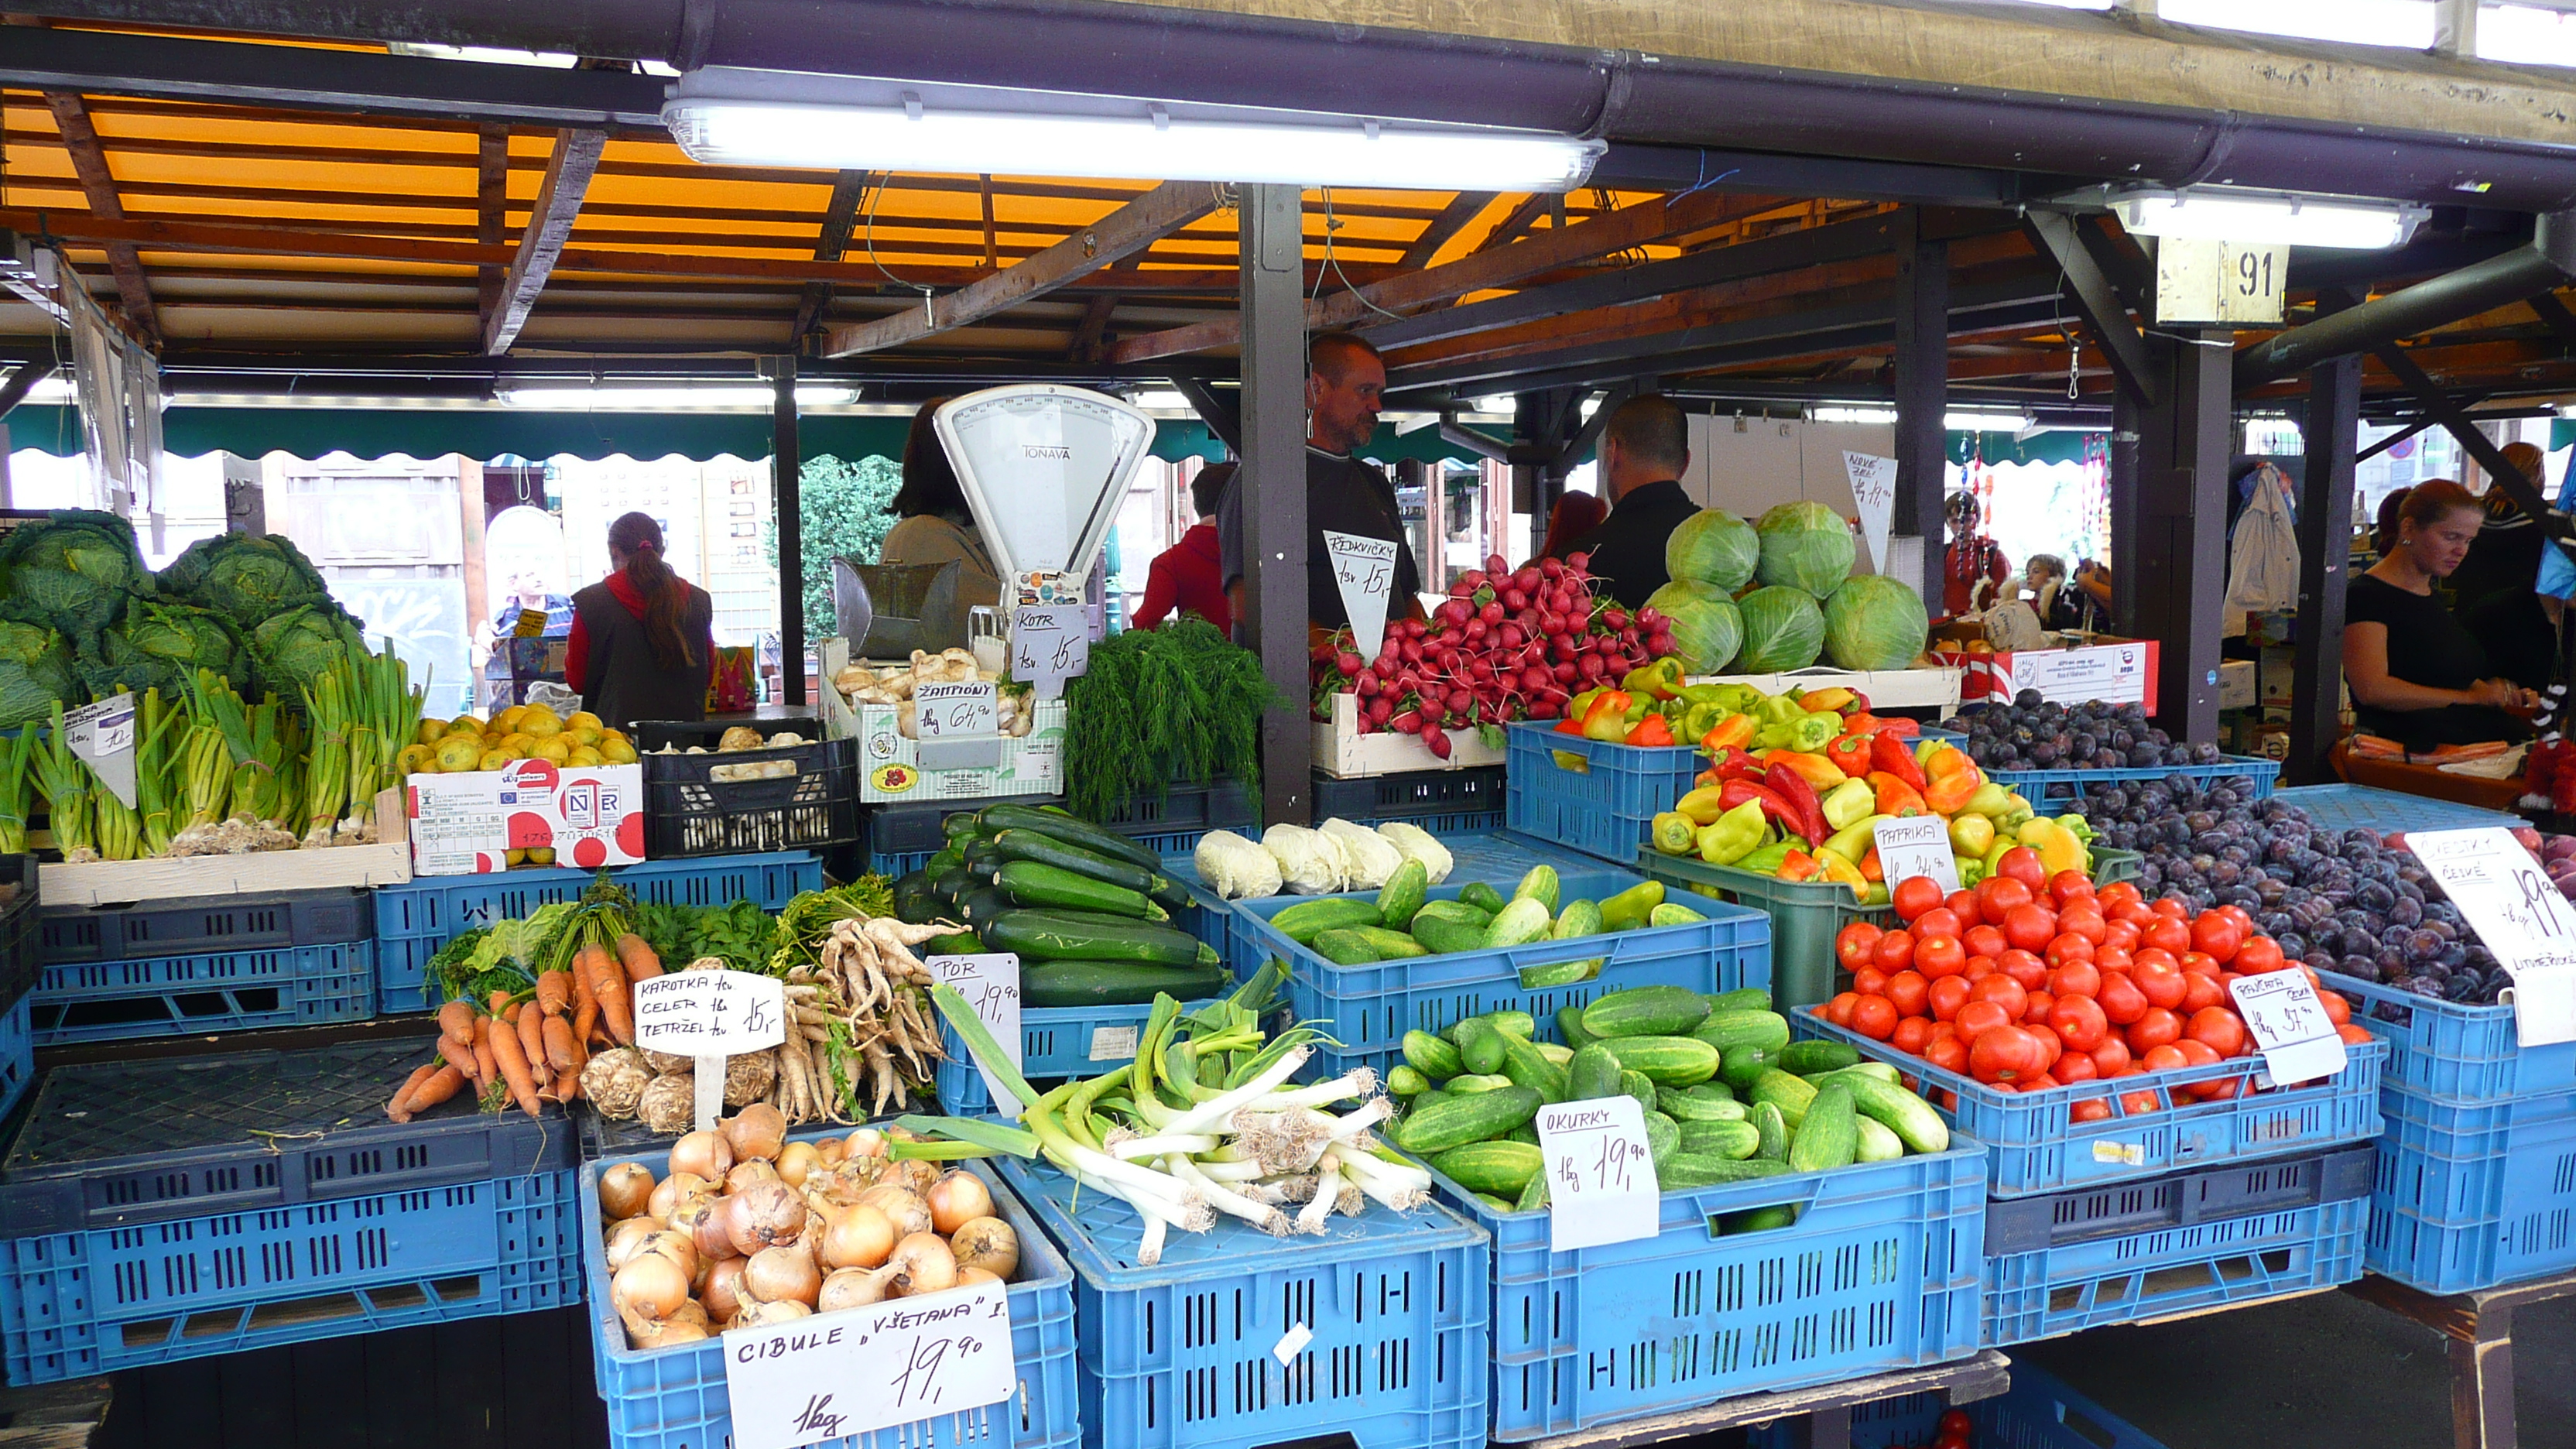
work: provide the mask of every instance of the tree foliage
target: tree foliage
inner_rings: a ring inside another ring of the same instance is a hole
[[[831,560],[844,556],[869,565],[878,561],[882,539],[896,521],[889,507],[901,483],[898,463],[875,455],[853,463],[828,456],[804,460],[800,472],[800,510],[803,553],[802,586],[806,638],[813,642],[837,633],[831,593]],[[764,528],[768,561],[774,569],[778,563],[775,523]]]

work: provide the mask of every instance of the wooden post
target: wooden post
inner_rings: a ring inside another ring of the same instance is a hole
[[[2227,571],[2225,493],[2232,404],[2232,360],[2225,329],[2186,328],[2148,339],[2158,381],[2156,406],[2142,411],[2134,478],[2133,529],[2136,562],[2127,578],[2114,571],[2124,620],[2134,619],[2139,636],[2160,641],[2157,723],[2180,741],[2215,743],[2218,719],[2219,634]]]
[[[1301,193],[1295,186],[1246,184],[1239,187],[1242,472],[1235,486],[1243,490],[1246,627],[1268,678],[1285,702],[1264,714],[1262,733],[1263,820],[1305,824],[1311,819],[1311,723],[1308,717],[1308,529],[1305,480],[1305,412],[1306,340]]]
[[[1897,418],[1894,445],[1897,474],[1890,533],[1923,538],[1923,577],[1911,580],[1937,609],[1945,583],[1946,388],[1948,359],[1949,267],[1947,241],[1923,239],[1921,208],[1909,207],[1901,214],[1896,233],[1897,274],[1893,382]]]
[[[2290,739],[2285,771],[2293,785],[2331,781],[2325,756],[2339,735],[2342,688],[2340,661],[2351,538],[2361,376],[2361,358],[2348,355],[2313,369],[2303,417],[2304,469],[2296,520],[2301,564]],[[2319,297],[2320,312],[2351,306],[2351,298],[2327,288]]]
[[[490,618],[492,610],[486,556],[486,502],[481,461],[461,456],[457,457],[462,541],[461,580],[467,605],[466,616],[469,667],[466,712],[482,713],[482,669],[471,667],[471,642]]]
[[[774,358],[768,366],[774,389],[773,422],[773,509],[777,527],[781,609],[781,668],[784,679],[784,703],[793,706],[806,704],[805,627],[802,613],[801,458],[795,390],[798,369],[796,356],[789,354]]]

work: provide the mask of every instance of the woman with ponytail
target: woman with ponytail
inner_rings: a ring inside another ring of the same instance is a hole
[[[610,524],[607,541],[612,571],[606,579],[575,594],[566,665],[567,683],[583,694],[585,707],[612,727],[627,729],[637,720],[701,721],[714,664],[710,595],[678,578],[666,564],[661,526],[642,512],[629,512]]]

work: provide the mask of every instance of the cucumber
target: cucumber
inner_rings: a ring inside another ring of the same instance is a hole
[[[1368,942],[1378,950],[1381,959],[1391,960],[1422,956],[1429,952],[1416,940],[1402,931],[1375,926],[1344,927],[1349,933]]]
[[[1370,964],[1387,959],[1373,941],[1353,929],[1336,927],[1317,934],[1308,948],[1336,965],[1351,966]]]
[[[979,826],[997,833],[1014,829],[1030,829],[1110,859],[1126,861],[1149,872],[1159,868],[1160,858],[1133,840],[1062,813],[1044,811],[1016,805],[996,804],[978,812]]]
[[[1768,989],[1755,987],[1738,989],[1712,995],[1709,999],[1712,1013],[1747,1010],[1769,1010],[1774,1007]]]
[[[1403,1038],[1402,1047],[1406,1062],[1434,1082],[1443,1082],[1464,1072],[1463,1061],[1454,1045],[1445,1039],[1417,1029],[1408,1031]]]
[[[1462,888],[1457,900],[1466,905],[1486,912],[1489,918],[1503,909],[1506,903],[1499,891],[1488,882],[1471,882]]]
[[[1856,1117],[1855,1125],[1857,1130],[1856,1161],[1864,1163],[1896,1160],[1904,1155],[1904,1145],[1891,1130],[1871,1117],[1864,1115]]]
[[[1550,990],[1591,980],[1603,963],[1603,957],[1521,968],[1516,974],[1519,985],[1526,990]]]
[[[1429,1089],[1430,1083],[1423,1073],[1408,1063],[1398,1063],[1387,1073],[1386,1087],[1389,1094],[1401,1098],[1412,1098]]]
[[[1689,1037],[1661,1036],[1641,1036],[1603,1040],[1602,1044],[1611,1051],[1623,1068],[1642,1072],[1659,1086],[1687,1087],[1701,1083],[1715,1075],[1721,1060],[1716,1049]]]
[[[1533,1147],[1541,1145],[1533,1123],[1524,1123],[1509,1132],[1503,1140],[1527,1143]]]
[[[1101,915],[1051,909],[1010,911],[980,928],[988,948],[1051,960],[1071,959],[1146,962],[1174,965],[1200,964],[1203,944],[1192,936],[1168,926]]]
[[[1528,944],[1545,938],[1552,925],[1552,912],[1548,905],[1534,897],[1518,897],[1507,905],[1486,929],[1482,944],[1485,949],[1504,949]]]
[[[1722,1056],[1729,1057],[1740,1051],[1755,1050],[1775,1054],[1789,1044],[1789,1026],[1784,1016],[1764,1010],[1713,1013],[1687,1033],[1718,1048]]]
[[[1757,1048],[1740,1048],[1733,1051],[1723,1052],[1719,1078],[1740,1096],[1746,1093],[1764,1072],[1776,1069],[1771,1053]]]
[[[1794,1075],[1807,1076],[1844,1069],[1856,1065],[1860,1059],[1858,1051],[1847,1043],[1822,1040],[1802,1040],[1789,1043],[1775,1052],[1774,1065]]]
[[[1455,899],[1437,899],[1427,901],[1415,912],[1415,918],[1435,917],[1459,921],[1476,927],[1480,930],[1489,923],[1495,913]]]
[[[1623,1068],[1620,1073],[1619,1092],[1638,1101],[1642,1111],[1654,1112],[1660,1110],[1658,1089],[1653,1081],[1643,1073]]]
[[[1451,1094],[1438,1086],[1417,1095],[1408,1105],[1410,1110],[1417,1111],[1427,1108],[1439,1102],[1447,1100]]]
[[[1548,1185],[1545,1173],[1541,1173],[1531,1178],[1512,1208],[1516,1212],[1526,1212],[1538,1210],[1546,1206],[1548,1199]]]
[[[1748,1120],[1749,1110],[1730,1096],[1702,1095],[1714,1086],[1720,1094],[1726,1091],[1722,1084],[1705,1083],[1698,1086],[1683,1089],[1663,1088],[1657,1091],[1657,1100],[1661,1109],[1678,1120],[1689,1122],[1738,1122]]]
[[[1470,1195],[1480,1204],[1490,1211],[1498,1213],[1508,1213],[1514,1211],[1513,1203],[1489,1194],[1475,1193]]]
[[[1747,1161],[1755,1156],[1760,1144],[1760,1132],[1750,1121],[1685,1121],[1680,1124],[1682,1148],[1685,1152]]]
[[[1537,1147],[1514,1141],[1476,1141],[1448,1149],[1430,1157],[1430,1166],[1469,1190],[1516,1200],[1544,1168],[1542,1153]]]
[[[1222,966],[1172,966],[1124,961],[1023,959],[1020,990],[1023,1007],[1084,1007],[1151,1003],[1157,994],[1168,994],[1180,1001],[1197,1000],[1222,994],[1230,984],[1230,976]]]
[[[983,949],[980,937],[971,932],[959,932],[935,938],[921,945],[920,954],[924,956],[941,956],[979,954]]]
[[[1554,1043],[1538,1042],[1533,1044],[1544,1058],[1552,1064],[1561,1068],[1569,1067],[1573,1053],[1573,1049]]]
[[[1898,1068],[1892,1063],[1864,1059],[1843,1071],[1874,1078],[1891,1085],[1902,1085],[1902,1076]]]
[[[1899,1085],[1888,1083],[1868,1074],[1855,1071],[1836,1074],[1827,1080],[1842,1083],[1849,1088],[1857,1109],[1890,1129],[1908,1150],[1931,1155],[1949,1150],[1951,1140],[1949,1127],[1931,1105]]]
[[[1791,1205],[1775,1205],[1724,1216],[1720,1230],[1722,1235],[1736,1235],[1766,1231],[1795,1225],[1798,1219],[1798,1209]]]
[[[1559,906],[1560,879],[1554,867],[1542,864],[1531,867],[1516,885],[1511,900],[1516,901],[1527,899],[1539,901],[1552,920]]]
[[[1794,1131],[1803,1131],[1803,1123],[1818,1094],[1818,1087],[1800,1078],[1772,1068],[1764,1070],[1752,1085],[1750,1100],[1756,1104],[1770,1103],[1778,1107],[1787,1126]]]
[[[1658,1168],[1659,1186],[1666,1191],[1714,1186],[1785,1174],[1791,1170],[1786,1163],[1761,1159],[1736,1160],[1682,1151]]]
[[[1650,1149],[1650,1159],[1659,1166],[1682,1147],[1685,1140],[1683,1126],[1661,1112],[1649,1111],[1643,1114],[1644,1126]]]
[[[995,884],[1021,906],[1064,908],[1139,919],[1147,918],[1161,910],[1139,889],[1130,889],[1046,863],[1016,859],[1002,862]]]
[[[1555,1020],[1559,1034],[1566,1044],[1578,1050],[1583,1046],[1597,1039],[1594,1034],[1584,1029],[1582,1022],[1584,1007],[1569,1005],[1557,1009]]]
[[[1372,901],[1343,897],[1325,897],[1292,905],[1281,910],[1269,919],[1273,927],[1301,945],[1310,945],[1323,931],[1363,925],[1374,926],[1379,924],[1377,908]]]
[[[1679,986],[1648,986],[1608,993],[1584,1008],[1583,1029],[1599,1038],[1688,1035],[1709,1013],[1705,997]]]
[[[1388,879],[1380,890],[1375,905],[1382,923],[1399,931],[1404,930],[1424,903],[1428,885],[1427,869],[1419,860],[1406,859]]]
[[[1647,926],[1657,928],[1699,923],[1708,919],[1704,914],[1674,902],[1668,901],[1654,907],[1648,917]]]
[[[1154,891],[1157,874],[1121,859],[1113,859],[1034,830],[1005,830],[991,839],[994,849],[1005,858],[1049,865],[1141,893]]]
[[[1759,1141],[1756,1156],[1770,1160],[1785,1161],[1790,1140],[1790,1135],[1784,1118],[1776,1103],[1764,1102],[1754,1106],[1751,1119],[1757,1130]]]
[[[1398,1148],[1418,1156],[1432,1156],[1458,1146],[1505,1137],[1514,1129],[1530,1123],[1542,1104],[1535,1090],[1508,1084],[1492,1091],[1448,1098],[1426,1107],[1418,1105],[1393,1128],[1388,1137]]]
[[[1580,899],[1567,904],[1559,914],[1551,932],[1552,939],[1576,939],[1601,933],[1603,928],[1600,908],[1596,902],[1586,899]]]
[[[1497,1072],[1488,1074],[1464,1073],[1450,1079],[1444,1085],[1446,1090],[1454,1095],[1469,1095],[1492,1091],[1505,1086],[1513,1085],[1507,1077]]]
[[[1456,1040],[1468,1072],[1483,1074],[1499,1073],[1505,1056],[1505,1044],[1502,1033],[1484,1018],[1476,1017],[1460,1022]]]
[[[1567,1069],[1569,1095],[1571,1100],[1588,1100],[1619,1095],[1622,1069],[1617,1058],[1603,1045],[1596,1041],[1579,1049]]]
[[[1532,1014],[1520,1010],[1504,1009],[1486,1013],[1484,1018],[1500,1032],[1526,1040],[1533,1040],[1536,1022]]]
[[[1435,917],[1427,913],[1417,913],[1411,924],[1411,935],[1431,955],[1445,955],[1481,950],[1485,943],[1485,927],[1480,924],[1472,924],[1445,916]]]
[[[1538,1051],[1535,1044],[1496,1031],[1495,1035],[1504,1043],[1503,1073],[1515,1083],[1538,1091],[1546,1104],[1555,1104],[1569,1100],[1567,1071],[1552,1064]]]
[[[1853,1093],[1848,1083],[1832,1082],[1817,1092],[1795,1134],[1789,1150],[1788,1165],[1792,1171],[1805,1172],[1830,1170],[1851,1165],[1857,1159],[1858,1141]]]

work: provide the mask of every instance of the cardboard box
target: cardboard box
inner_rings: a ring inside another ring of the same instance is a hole
[[[2253,708],[2259,703],[2258,674],[2256,662],[2252,660],[2229,660],[2221,662],[2219,684],[2219,707],[2223,710]]]
[[[1351,692],[1333,695],[1333,718],[1313,723],[1312,752],[1313,768],[1333,778],[1358,779],[1399,773],[1476,768],[1505,764],[1507,749],[1487,743],[1480,729],[1446,730],[1452,751],[1448,760],[1435,757],[1419,736],[1380,731],[1362,735],[1358,729],[1358,698]]]
[[[523,760],[498,771],[411,775],[405,792],[415,876],[491,873],[506,870],[509,849],[553,849],[557,865],[585,868],[636,863],[645,858],[645,794],[640,765],[568,768],[543,760]]]
[[[854,709],[830,681],[851,662],[847,640],[834,636],[820,645],[821,685],[818,698],[826,738],[849,738],[859,742],[860,799],[867,804],[1063,793],[1062,755],[1068,706],[1061,698],[1034,703],[1032,730],[1024,736],[1001,736],[996,764],[987,768],[922,769],[917,741],[900,733],[898,712],[893,706],[869,705]]]
[[[378,824],[379,843],[242,854],[72,864],[49,862],[40,865],[38,887],[41,900],[48,906],[119,904],[140,901],[312,889],[406,885],[414,877],[402,791],[388,789],[378,794],[373,815]]]
[[[2158,642],[2151,640],[2133,640],[2104,635],[2066,649],[1977,653],[1964,648],[1941,648],[1933,655],[1938,661],[1963,668],[1962,701],[1968,703],[2012,699],[2022,688],[2038,688],[2043,698],[2070,705],[2096,699],[2117,703],[2138,702],[2151,716],[2157,711]]]

